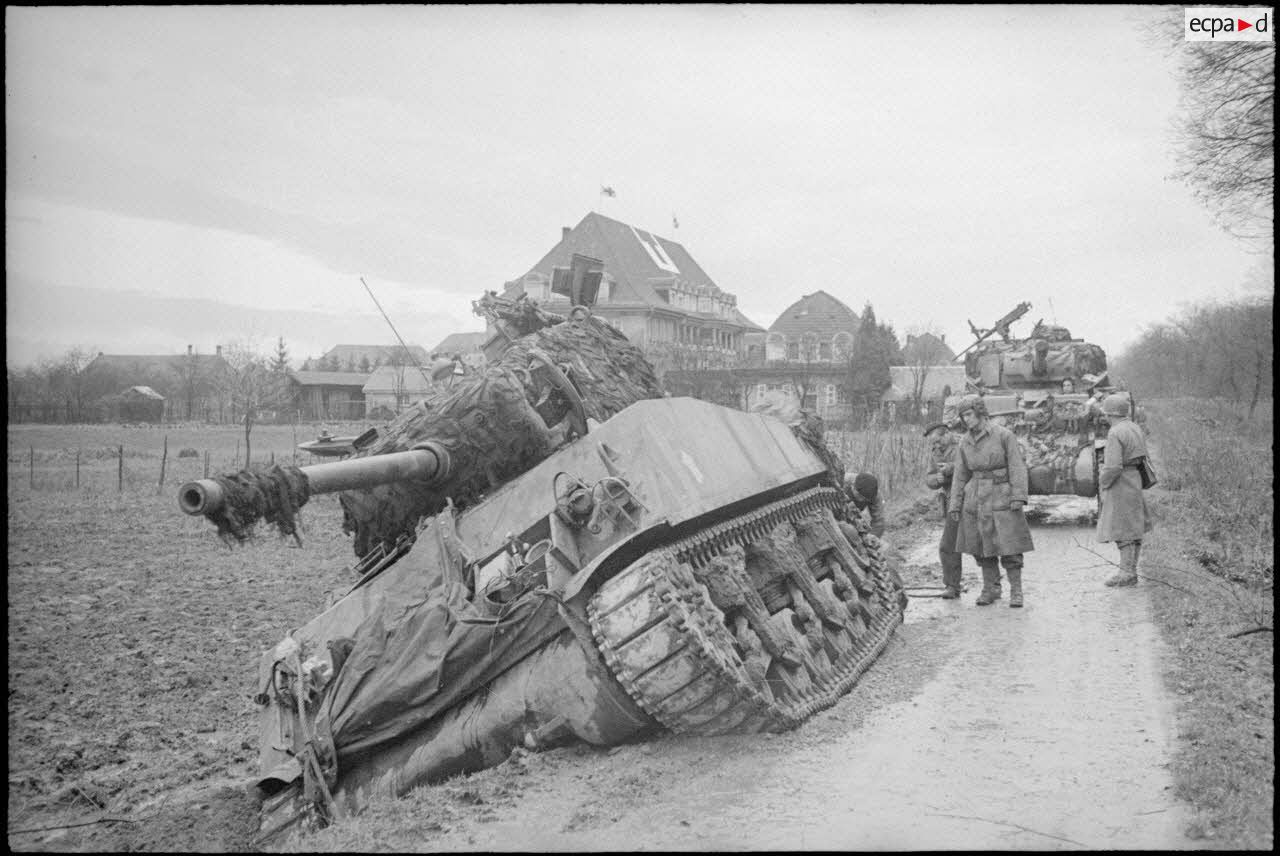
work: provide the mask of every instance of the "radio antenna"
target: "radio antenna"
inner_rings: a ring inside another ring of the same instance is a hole
[[[431,379],[425,370],[418,362],[413,354],[407,346],[369,287],[363,277],[359,277],[361,282],[381,314],[386,321],[399,342],[405,354],[419,370],[428,386],[431,386]]]

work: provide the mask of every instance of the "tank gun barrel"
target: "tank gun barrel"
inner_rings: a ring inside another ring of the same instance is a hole
[[[307,478],[307,494],[311,495],[371,487],[401,481],[420,481],[428,483],[446,478],[452,467],[448,451],[437,443],[427,442],[411,450],[306,466],[298,468]],[[179,491],[178,500],[181,510],[192,516],[215,512],[225,503],[226,497],[222,485],[214,479],[200,479],[183,484]]]

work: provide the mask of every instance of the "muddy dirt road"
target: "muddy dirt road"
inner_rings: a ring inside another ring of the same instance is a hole
[[[1033,528],[1037,551],[1027,557],[1026,608],[976,607],[977,568],[965,559],[966,593],[960,601],[912,598],[907,623],[879,661],[840,704],[789,734],[703,739],[670,738],[608,751],[580,747],[515,757],[498,768],[421,792],[413,817],[430,830],[429,839],[392,845],[438,850],[835,849],[1160,849],[1184,847],[1188,810],[1174,800],[1166,766],[1173,740],[1172,706],[1161,681],[1160,644],[1143,588],[1110,590],[1100,583],[1112,571],[1082,547],[1114,550],[1094,543],[1091,528],[1059,525]],[[927,562],[934,541],[906,548],[908,561]],[[325,848],[331,834],[360,836],[357,830],[323,832],[308,843]]]

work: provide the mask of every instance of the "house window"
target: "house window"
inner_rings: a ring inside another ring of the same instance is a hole
[[[766,345],[765,358],[768,360],[780,360],[785,359],[785,339],[781,334],[775,333],[769,333],[766,337]]]
[[[787,355],[786,359],[793,361],[799,360],[800,350],[799,342],[787,342]]]
[[[756,385],[756,395],[757,401],[762,400],[766,396],[767,392],[767,387],[765,383],[761,383]]]
[[[829,406],[836,404],[837,398],[837,390],[835,384],[826,384],[825,389],[825,403]]]
[[[792,383],[787,382],[782,384],[781,388],[782,392],[789,396],[793,394],[794,389]]]
[[[818,337],[813,332],[806,332],[802,338],[802,351],[803,359],[807,362],[814,362],[818,357]]]
[[[821,342],[819,345],[819,359],[825,361],[830,361],[832,357],[832,348],[831,343],[825,342]]]
[[[840,331],[834,338],[834,349],[835,359],[842,361],[849,357],[852,347],[852,334],[846,331]]]

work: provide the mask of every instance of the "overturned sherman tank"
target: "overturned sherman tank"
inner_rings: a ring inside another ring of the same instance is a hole
[[[692,399],[664,397],[647,361],[620,333],[579,306],[566,318],[490,294],[476,305],[498,329],[484,373],[438,392],[399,417],[348,461],[225,476],[187,484],[178,497],[185,512],[209,516],[225,537],[240,538],[260,518],[294,535],[293,516],[311,494],[339,490],[347,527],[355,537],[359,577],[347,595],[264,654],[260,664],[262,841],[307,822],[325,822],[361,808],[376,794],[399,795],[418,785],[501,763],[519,745],[533,750],[579,740],[606,746],[668,732],[705,735],[785,730],[836,702],[885,647],[906,609],[902,583],[859,518],[846,519],[840,462],[823,444],[814,417],[794,425]]]
[[[988,328],[970,326],[977,340],[961,354],[965,363],[968,391],[983,394],[989,415],[1015,431],[1028,469],[1028,485],[1031,496],[1064,495],[1098,497],[1097,479],[1108,426],[1101,416],[1100,402],[1104,394],[1115,391],[1108,381],[1106,355],[1100,346],[1073,337],[1066,328],[1037,321],[1028,337],[1013,337],[1009,327],[1029,311],[1031,304],[1024,301]],[[953,422],[959,395],[944,402],[944,421]]]

